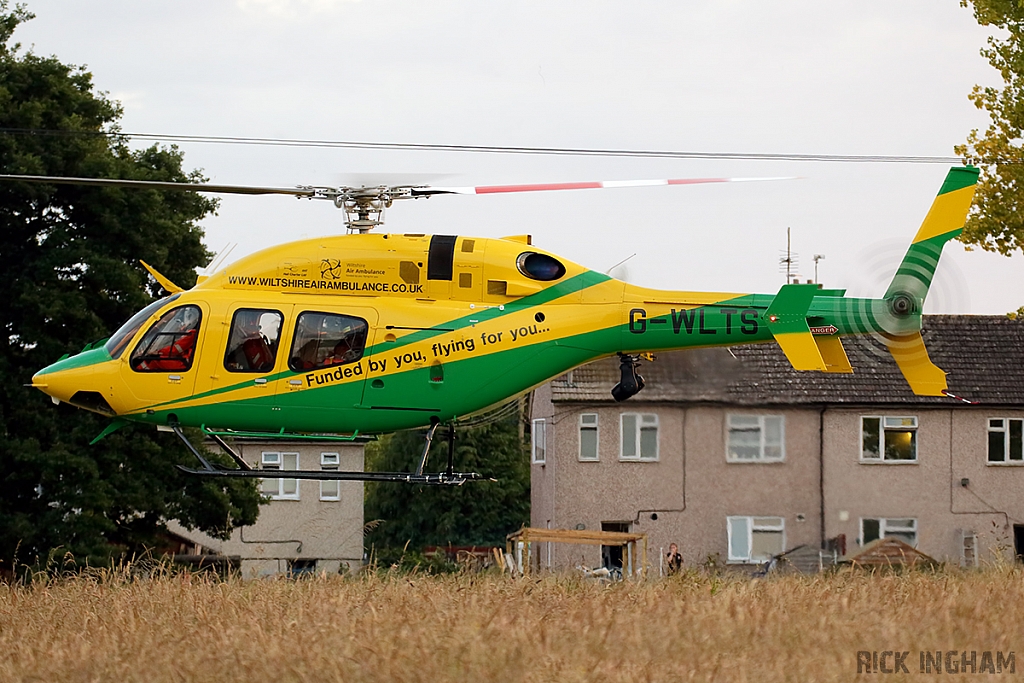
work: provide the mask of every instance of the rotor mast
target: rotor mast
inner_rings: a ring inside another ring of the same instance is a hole
[[[396,199],[415,198],[412,186],[378,186],[376,187],[342,188],[334,191],[331,198],[337,208],[341,209],[345,215],[345,223],[350,233],[365,233],[383,224],[384,213]]]

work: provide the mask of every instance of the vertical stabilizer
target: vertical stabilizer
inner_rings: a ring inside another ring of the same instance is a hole
[[[944,245],[962,232],[974,195],[979,172],[975,167],[957,167],[950,170],[940,190],[891,283],[884,297],[888,301],[899,296],[909,296],[919,313],[922,309]]]
[[[958,167],[950,170],[934,202],[884,296],[884,309],[875,311],[875,319],[881,325],[886,346],[915,394],[926,396],[942,396],[947,388],[946,374],[931,362],[920,333],[923,306],[944,246],[962,232],[974,196],[979,170],[972,167]]]

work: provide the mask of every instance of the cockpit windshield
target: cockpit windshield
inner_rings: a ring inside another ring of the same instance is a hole
[[[150,304],[130,318],[105,344],[105,348],[113,360],[119,358],[141,327],[157,310],[178,298],[181,294],[177,293],[156,301]]]

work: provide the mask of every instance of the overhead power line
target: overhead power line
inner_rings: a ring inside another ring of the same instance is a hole
[[[661,150],[578,148],[507,146],[434,144],[379,142],[226,136],[181,135],[116,131],[109,132],[10,128],[0,128],[0,133],[11,135],[36,136],[66,136],[70,137],[97,136],[171,143],[196,143],[313,148],[425,151],[500,154],[689,159],[794,161],[801,162],[884,163],[948,164],[962,163],[963,159],[953,156],[869,155],[731,152],[673,151]]]

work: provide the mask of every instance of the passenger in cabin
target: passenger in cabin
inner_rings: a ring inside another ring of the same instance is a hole
[[[298,316],[289,365],[293,371],[299,372],[354,362],[361,358],[367,335],[367,324],[362,319],[336,314],[305,312]]]
[[[354,360],[356,354],[353,348],[349,337],[344,337],[335,344],[331,357],[330,355],[324,362],[325,365],[336,365],[346,363]]]
[[[235,316],[231,337],[225,361],[226,369],[235,372],[266,372],[273,369],[275,354],[268,339],[261,333],[261,318],[264,312],[256,310],[239,310]]]
[[[317,361],[318,349],[319,343],[317,339],[311,339],[304,344],[299,350],[295,357],[293,357],[291,364],[294,369],[303,370],[315,369],[318,366]]]
[[[165,314],[146,335],[132,356],[132,362],[134,369],[142,371],[185,371],[191,367],[201,314],[196,306],[184,306]]]

